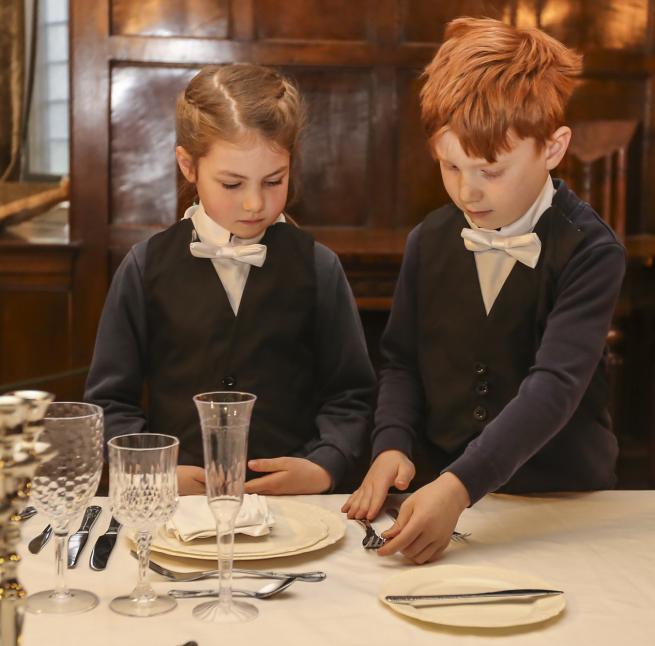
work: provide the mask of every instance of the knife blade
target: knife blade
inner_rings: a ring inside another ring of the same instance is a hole
[[[68,568],[75,568],[77,564],[79,556],[85,545],[88,539],[89,532],[99,516],[102,510],[101,506],[91,505],[86,510],[81,524],[77,532],[70,536],[68,543]]]
[[[40,533],[29,542],[28,547],[29,552],[33,554],[38,554],[43,547],[49,540],[52,534],[53,530],[52,526],[49,523]]]
[[[482,602],[519,601],[533,600],[542,597],[560,595],[565,593],[559,590],[539,589],[508,589],[504,590],[470,593],[439,594],[425,595],[388,595],[384,598],[391,603],[410,605],[417,607],[431,605],[439,605],[441,601],[450,604],[478,603]]]
[[[121,523],[112,517],[108,528],[106,532],[98,538],[94,546],[90,559],[90,568],[96,571],[101,571],[105,569],[110,555],[116,543],[118,533],[121,527]]]

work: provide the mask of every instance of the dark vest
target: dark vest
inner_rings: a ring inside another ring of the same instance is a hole
[[[425,390],[426,408],[426,435],[433,444],[451,454],[459,453],[516,395],[520,385],[532,366],[544,332],[547,318],[554,305],[556,281],[583,238],[583,234],[555,204],[541,216],[535,230],[542,243],[542,252],[534,270],[516,261],[488,316],[485,310],[476,269],[474,254],[466,249],[460,235],[461,229],[468,225],[460,210],[450,204],[428,216],[422,226],[419,241],[418,304],[419,365]],[[600,433],[609,434],[610,423],[607,407],[608,386],[604,361],[600,362],[578,409],[564,429],[533,460],[557,460],[557,447],[561,442],[585,443]]]
[[[191,397],[197,393],[221,390],[247,391],[257,395],[250,428],[248,458],[294,455],[315,433],[314,343],[316,287],[313,240],[307,233],[284,223],[269,226],[261,242],[267,246],[267,258],[262,268],[251,266],[237,316],[233,313],[223,286],[210,260],[193,257],[189,251],[193,230],[192,220],[187,219],[154,236],[148,243],[144,281],[148,322],[148,346],[149,426],[153,431],[174,435],[180,439],[180,464],[203,464],[202,445],[198,416]]]

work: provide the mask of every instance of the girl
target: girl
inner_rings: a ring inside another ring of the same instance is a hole
[[[166,230],[133,247],[116,272],[106,300],[87,383],[86,399],[104,407],[107,440],[119,434],[149,431],[172,434],[180,438],[179,487],[184,495],[205,491],[201,434],[192,396],[203,391],[236,389],[255,393],[258,398],[251,421],[247,492],[269,494],[319,493],[334,490],[361,454],[375,382],[354,300],[336,255],[289,222],[284,215],[304,112],[296,87],[274,70],[248,64],[203,67],[178,99],[176,114],[176,158],[182,174],[197,195],[199,203],[186,211],[184,218]],[[141,408],[142,385],[148,384],[148,408]]]

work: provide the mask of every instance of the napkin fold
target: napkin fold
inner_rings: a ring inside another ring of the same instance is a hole
[[[178,506],[173,516],[166,524],[166,532],[180,541],[185,543],[198,539],[216,536],[216,522],[207,501],[206,495],[184,496],[180,497]],[[269,509],[265,497],[255,494],[246,494],[243,498],[243,502],[236,519],[235,528],[235,534],[240,533],[255,537],[267,535],[275,522],[274,516]]]

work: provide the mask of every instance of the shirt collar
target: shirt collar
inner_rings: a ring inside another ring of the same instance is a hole
[[[207,214],[201,202],[188,208],[184,214],[183,219],[191,219],[195,229],[201,242],[218,246],[220,246],[230,243],[237,245],[241,245],[257,243],[263,238],[265,231],[255,237],[246,239],[235,236],[231,237],[230,232],[215,221]],[[286,222],[285,216],[282,212],[275,221],[275,223]]]
[[[551,177],[548,175],[541,192],[533,203],[523,215],[515,221],[499,229],[496,233],[501,236],[515,236],[524,234],[532,231],[543,213],[551,206],[555,190]],[[464,212],[464,215],[471,228],[477,229],[488,230],[477,226]]]

